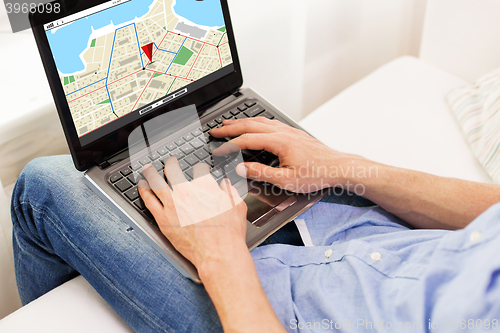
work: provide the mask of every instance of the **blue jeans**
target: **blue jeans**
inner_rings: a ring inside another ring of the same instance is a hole
[[[149,245],[144,241],[87,187],[83,182],[83,175],[75,169],[69,155],[37,159],[28,164],[19,178],[13,194],[12,204],[13,240],[17,283],[23,304],[28,303],[65,282],[81,274],[129,325],[137,332],[221,332],[222,328],[214,307],[203,286],[186,279]],[[360,206],[368,206],[373,204],[357,195],[328,195],[323,201]],[[280,243],[295,244],[298,236],[296,228],[286,227],[268,239],[269,243]]]

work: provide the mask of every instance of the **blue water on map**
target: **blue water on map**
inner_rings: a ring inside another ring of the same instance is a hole
[[[221,27],[225,25],[221,4],[220,0],[205,0],[201,1],[191,0],[176,0],[176,4],[174,6],[175,13],[197,24],[212,27]]]
[[[71,74],[85,69],[85,65],[80,58],[80,54],[89,46],[92,29],[97,30],[110,24],[111,22],[116,26],[143,16],[149,11],[149,7],[155,0],[132,0],[125,3],[94,14],[76,21],[66,26],[59,29],[54,33],[50,31],[46,32],[48,39],[58,70],[64,74]]]

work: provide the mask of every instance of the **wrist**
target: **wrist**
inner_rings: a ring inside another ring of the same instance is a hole
[[[245,242],[238,242],[224,247],[224,249],[220,251],[211,253],[195,264],[200,278],[205,285],[207,283],[221,275],[227,275],[234,271],[239,271],[242,266],[246,266],[250,261],[253,265],[253,261]]]

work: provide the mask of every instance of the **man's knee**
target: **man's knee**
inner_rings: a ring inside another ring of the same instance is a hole
[[[14,206],[24,201],[31,201],[34,197],[39,198],[46,197],[50,192],[63,190],[73,182],[75,177],[79,174],[74,167],[69,156],[64,156],[42,157],[33,160],[27,164],[18,178],[12,197],[12,205]]]

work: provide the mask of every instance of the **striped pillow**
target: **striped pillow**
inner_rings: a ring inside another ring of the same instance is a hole
[[[448,94],[448,102],[461,127],[472,150],[477,159],[496,184],[500,184],[500,73],[500,68],[484,76],[472,84],[455,89]]]

